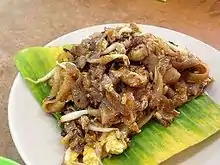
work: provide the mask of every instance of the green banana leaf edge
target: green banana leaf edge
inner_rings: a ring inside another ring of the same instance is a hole
[[[110,158],[105,158],[102,162],[106,165],[134,165],[132,164],[141,165],[155,165],[160,163],[183,150],[200,142],[217,132],[220,128],[220,108],[208,95],[202,95],[179,108],[181,115],[173,122],[171,126],[166,128],[162,126],[154,121],[151,121],[144,126],[139,134],[133,137],[129,148],[121,154]],[[23,78],[29,78],[36,80],[46,74],[55,67],[58,54],[62,52],[64,47],[65,46],[61,47],[34,47],[25,49],[18,52],[15,56],[15,63]],[[39,103],[40,105],[44,98],[49,95],[50,87],[47,83],[42,83],[36,85],[28,81],[25,81],[30,90]],[[55,112],[53,115],[59,123],[60,114]],[[70,48],[70,45],[69,45],[64,48]]]

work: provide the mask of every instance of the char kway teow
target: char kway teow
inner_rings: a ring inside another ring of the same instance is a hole
[[[143,34],[136,24],[131,24],[115,28],[107,28],[102,32],[94,34],[88,38],[83,40],[79,45],[75,45],[70,49],[65,49],[58,57],[56,67],[44,77],[36,81],[28,79],[34,83],[39,83],[47,80],[51,87],[50,95],[43,102],[42,108],[48,113],[61,112],[62,116],[60,120],[63,124],[64,128],[61,134],[63,136],[61,142],[65,145],[66,149],[63,164],[66,165],[80,164],[91,165],[100,165],[102,158],[108,157],[122,153],[128,146],[132,136],[141,132],[141,128],[150,120],[156,120],[164,126],[169,126],[172,122],[181,113],[175,109],[180,106],[203,93],[204,89],[211,81],[207,66],[199,59],[185,49],[181,49],[173,43],[164,40],[149,33]]]

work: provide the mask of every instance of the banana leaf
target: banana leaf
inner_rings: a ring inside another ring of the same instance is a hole
[[[143,127],[141,133],[133,137],[129,148],[120,155],[104,159],[103,163],[107,165],[134,165],[132,164],[141,165],[146,164],[151,165],[155,165],[160,163],[183,150],[202,141],[218,131],[220,128],[220,108],[206,95],[202,95],[179,108],[181,115],[173,122],[171,126],[166,128],[152,120]],[[21,51],[16,54],[15,59],[16,65],[23,78],[29,78],[36,80],[50,71],[55,65],[56,59],[58,54],[63,51],[61,47],[34,47],[32,48],[28,48]],[[47,83],[42,83],[36,85],[26,80],[27,85],[40,104],[41,104],[44,98],[49,95],[50,88]],[[60,114],[55,112],[54,117],[59,121]]]

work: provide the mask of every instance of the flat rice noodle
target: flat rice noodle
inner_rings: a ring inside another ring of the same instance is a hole
[[[159,69],[155,69],[154,80],[155,85],[153,87],[153,92],[155,97],[158,98],[163,94],[163,80],[162,76],[158,70]]]
[[[124,105],[125,107],[125,112],[121,118],[122,122],[126,125],[130,133],[131,132],[136,132],[136,133],[140,132],[140,130],[136,122],[136,118],[137,116],[135,112],[136,110],[137,112],[138,106],[134,100],[134,96],[133,98],[129,93],[127,96],[127,99]]]
[[[61,72],[62,68],[58,67],[56,67],[55,73],[53,79],[53,83],[52,88],[50,92],[50,96],[55,96],[59,90],[60,87],[62,83],[62,78],[61,80],[62,75]]]
[[[150,55],[146,58],[143,60],[143,64],[147,67],[150,72],[154,72],[156,64],[157,65],[159,61],[159,60],[156,55],[152,55],[154,54]]]
[[[45,99],[43,102],[42,107],[45,112],[49,113],[60,112],[65,105],[65,103],[60,101],[52,100],[52,101]]]
[[[66,69],[64,73],[64,79],[62,83],[59,88],[59,90],[56,95],[54,100],[47,100],[47,99],[43,101],[42,107],[44,110],[45,111],[49,113],[56,112],[60,112],[64,106],[65,104],[65,100],[70,94],[71,90],[73,87],[73,82],[78,73],[76,69],[76,68],[71,65],[67,65]],[[54,85],[56,85],[59,83],[57,79],[56,82],[57,80],[56,84],[54,82]],[[56,87],[55,87],[53,92],[55,92]]]
[[[82,82],[82,84],[86,91],[90,91],[91,85],[91,78],[89,74],[90,73],[85,72],[81,72]]]
[[[204,81],[209,78],[209,71],[207,66],[205,65],[207,64],[201,63],[197,65],[192,68],[196,69],[196,71],[200,72],[198,73],[187,72],[187,82],[194,83],[200,83]]]
[[[62,84],[59,89],[59,91],[58,91],[56,96],[56,100],[63,100],[64,102],[64,99],[66,96],[71,90],[73,86],[72,82],[73,82],[76,77],[78,76],[79,72],[79,70],[74,67],[70,65],[67,65],[66,71],[65,71],[64,75],[64,79]]]
[[[135,111],[137,110],[138,106],[135,101],[135,99],[132,92],[127,92],[123,94],[122,101],[124,105],[125,109],[124,107],[124,113],[125,111],[123,118],[123,120],[124,124],[128,126],[128,128],[135,132],[139,132],[139,128],[136,122],[135,123],[136,117]]]
[[[172,68],[172,65],[170,63],[170,57],[166,56],[164,57],[160,57],[158,65],[158,68],[162,76],[164,76],[165,73],[171,68]]]
[[[191,68],[199,64],[201,62],[196,58],[189,58],[184,61],[182,62],[173,61],[171,62],[173,67],[177,69],[178,70],[183,70],[189,68]]]
[[[154,79],[153,91],[149,102],[149,106],[151,109],[155,109],[158,105],[160,101],[160,97],[162,96],[163,92],[163,82],[162,75],[160,73],[157,68],[155,68]]]

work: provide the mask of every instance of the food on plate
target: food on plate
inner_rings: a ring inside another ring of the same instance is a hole
[[[65,49],[58,57],[56,67],[43,77],[35,81],[29,78],[25,78],[36,84],[47,81],[51,88],[50,95],[44,99],[42,106],[45,112],[50,113],[60,112],[62,114],[60,121],[63,125],[62,138],[61,142],[65,145],[66,149],[63,164],[70,165],[80,163],[91,165],[96,165],[101,164],[101,159],[122,153],[128,147],[132,136],[141,132],[142,127],[151,120],[156,120],[165,127],[169,126],[172,122],[181,112],[175,110],[185,103],[202,94],[205,88],[211,81],[207,65],[188,51],[180,48],[171,42],[166,41],[149,33],[143,34],[140,30],[137,25],[132,23],[121,27],[113,28],[107,28],[102,32],[94,34],[88,38],[83,40],[79,45],[75,45],[70,49]]]

